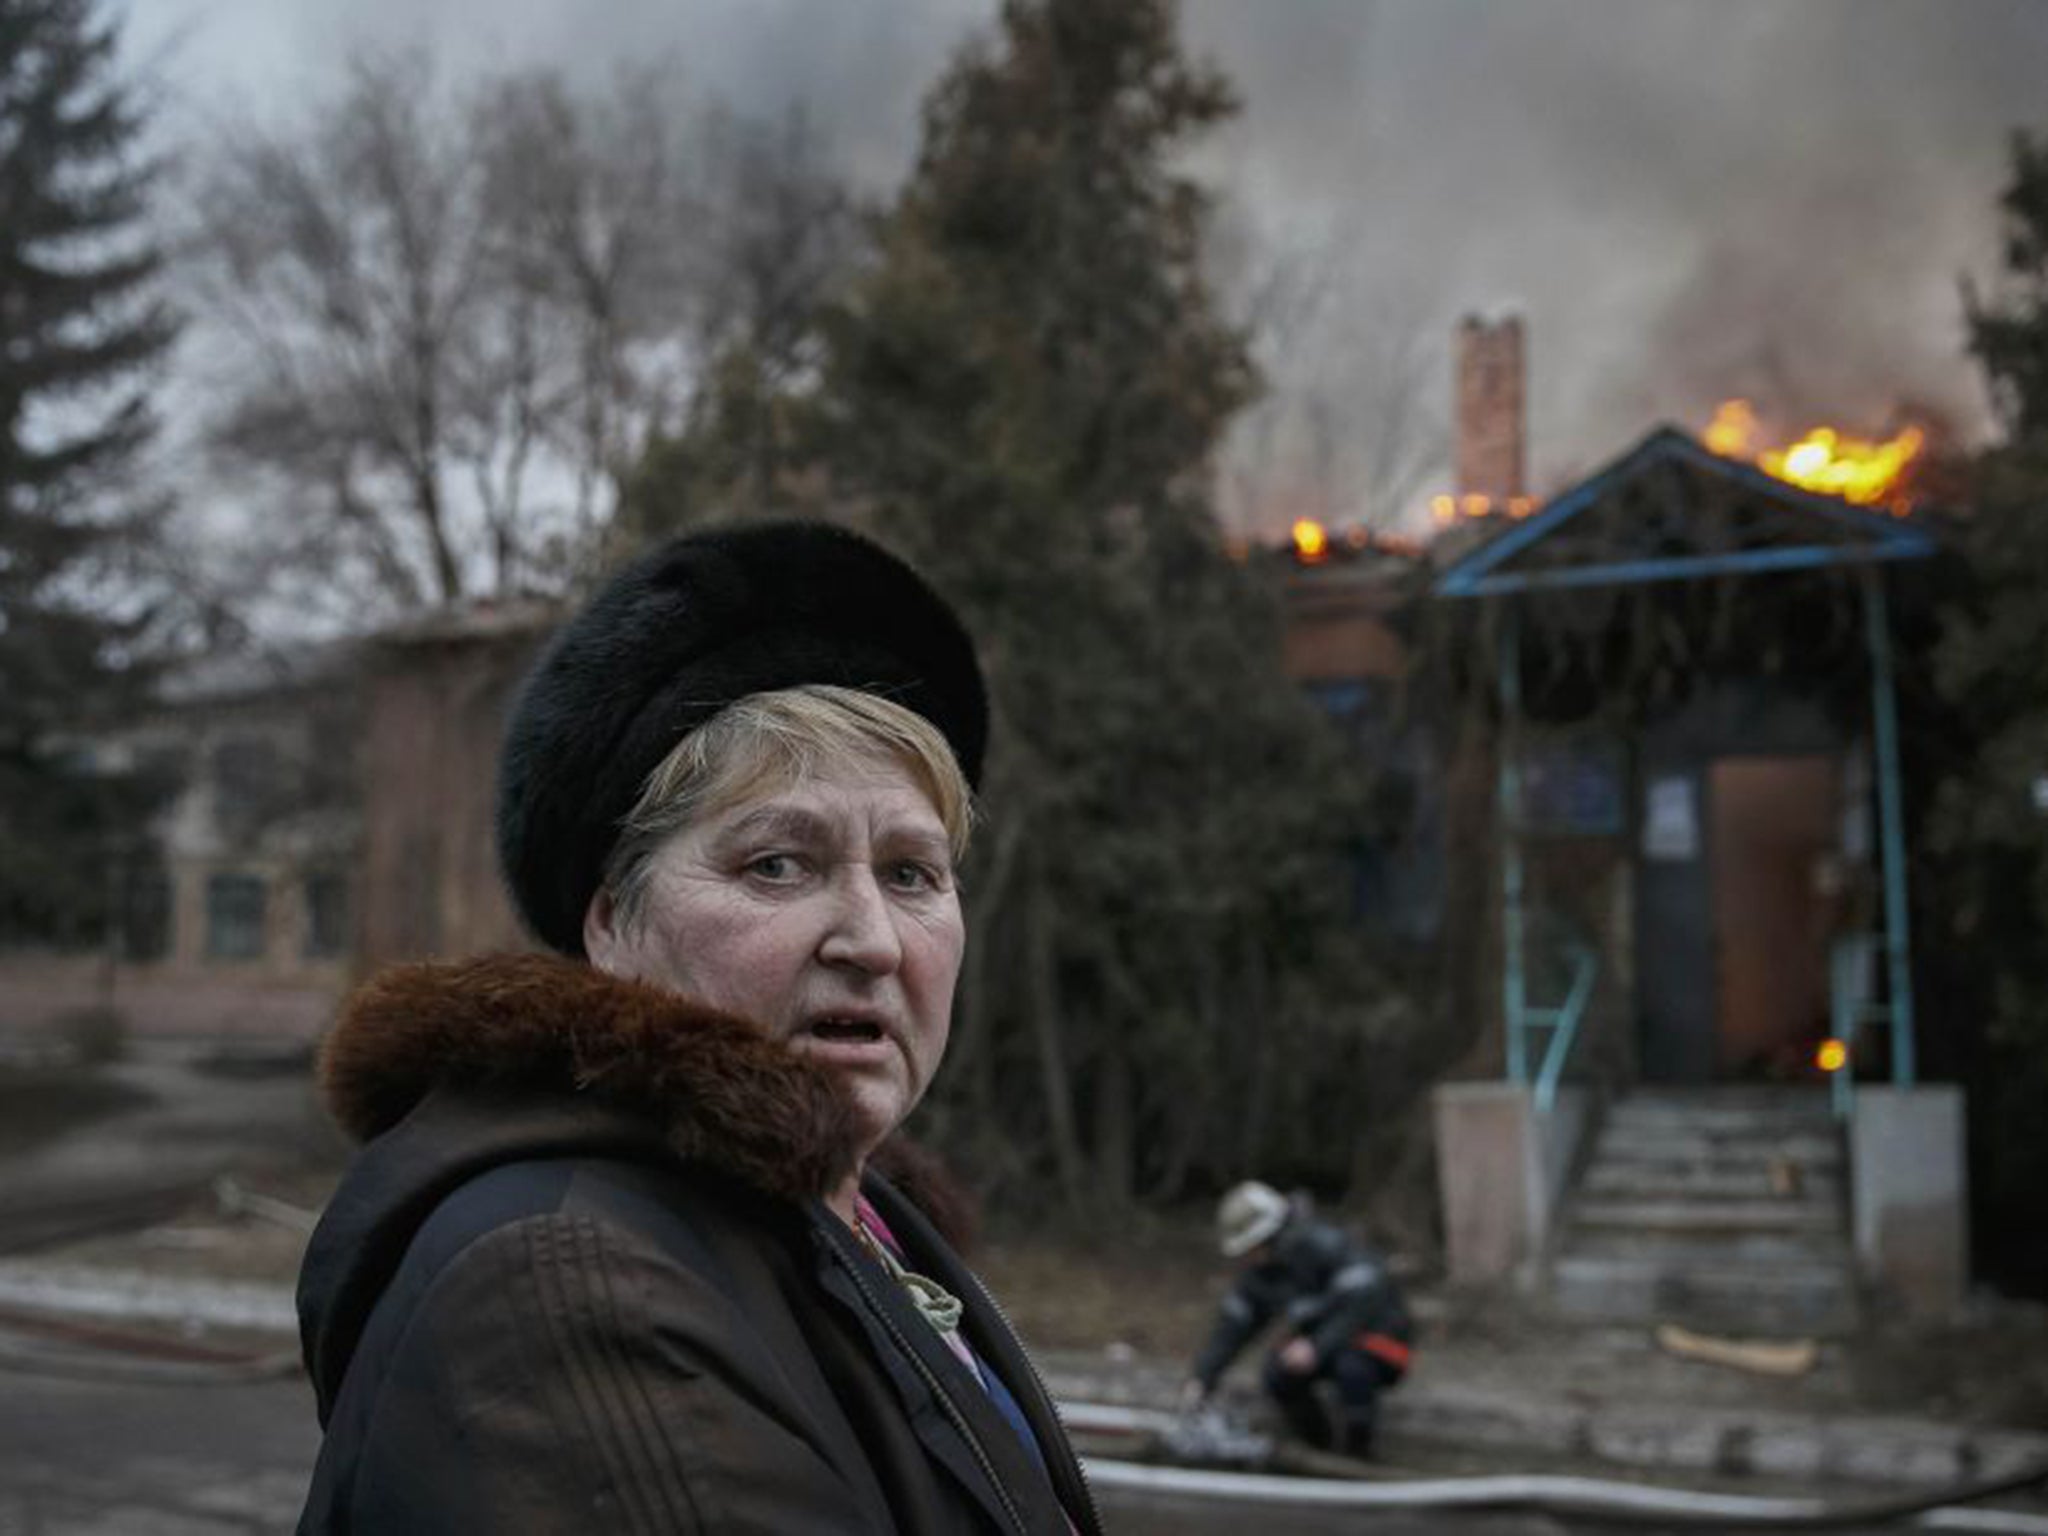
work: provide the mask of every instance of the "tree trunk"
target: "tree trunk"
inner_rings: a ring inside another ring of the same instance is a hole
[[[1097,1020],[1102,1037],[1099,1058],[1091,1085],[1094,1095],[1094,1143],[1097,1198],[1102,1209],[1113,1214],[1128,1210],[1133,1201],[1135,1140],[1132,1107],[1132,1080],[1128,1044],[1113,1017]]]
[[[976,884],[965,896],[967,939],[960,982],[960,1003],[949,1058],[956,1073],[965,1073],[968,1084],[967,1100],[980,1125],[993,1124],[996,1070],[999,1054],[991,1037],[993,1011],[990,1005],[988,977],[992,974],[1003,974],[1001,966],[992,963],[991,949],[1007,929],[1012,900],[1012,879],[1026,832],[1027,820],[1021,814],[1009,816],[991,830],[988,856],[975,867]]]
[[[990,1013],[987,995],[988,951],[996,930],[993,905],[978,903],[967,915],[967,942],[963,959],[954,1043],[951,1053],[956,1071],[965,1071],[967,1087],[966,1098],[974,1125],[987,1126],[993,1113],[995,1049],[988,1036]]]
[[[1030,857],[1022,881],[1026,932],[1026,1005],[1039,1058],[1041,1083],[1052,1151],[1062,1194],[1071,1212],[1079,1215],[1087,1209],[1085,1166],[1075,1127],[1071,1076],[1064,1053],[1052,915],[1037,856]]]
[[[451,604],[462,596],[463,586],[459,564],[449,539],[437,474],[433,464],[424,461],[416,467],[414,480],[415,512],[426,537],[440,601]]]
[[[1192,998],[1195,1032],[1194,1049],[1202,1054],[1205,1091],[1198,1095],[1176,1093],[1173,1102],[1160,1106],[1167,1149],[1160,1170],[1147,1192],[1151,1199],[1170,1202],[1182,1194],[1199,1147],[1209,1142],[1213,1161],[1216,1129],[1234,1122],[1236,1105],[1219,1101],[1220,1085],[1238,1082],[1247,1057],[1255,1057],[1260,1047],[1253,1032],[1231,1026],[1223,971],[1224,945],[1204,931],[1188,945],[1187,966],[1200,980]]]
[[[1251,1176],[1263,1150],[1271,1095],[1274,1062],[1281,1054],[1272,1032],[1273,1020],[1268,1016],[1269,988],[1265,957],[1248,948],[1241,952],[1240,1025],[1255,1043],[1243,1095],[1237,1107],[1241,1116],[1238,1164],[1244,1176]]]

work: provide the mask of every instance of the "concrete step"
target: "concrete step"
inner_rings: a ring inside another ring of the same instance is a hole
[[[1630,1321],[1670,1318],[1733,1332],[1833,1331],[1854,1326],[1859,1298],[1847,1233],[1844,1142],[1824,1095],[1811,1089],[1635,1091],[1610,1108],[1567,1212],[1549,1275],[1555,1303],[1568,1316]]]
[[[1647,1137],[1634,1133],[1608,1131],[1594,1140],[1590,1162],[1596,1165],[1623,1163],[1675,1164],[1687,1167],[1750,1171],[1767,1170],[1773,1163],[1786,1162],[1821,1170],[1838,1171],[1846,1164],[1845,1149],[1837,1139],[1817,1137],[1800,1137],[1753,1141],[1697,1136]]]
[[[1724,1199],[1779,1197],[1768,1161],[1724,1160],[1706,1163],[1653,1159],[1599,1160],[1586,1170],[1580,1187],[1583,1194],[1642,1199],[1685,1198]],[[1794,1163],[1798,1197],[1840,1201],[1845,1184],[1838,1167]]]
[[[1759,1117],[1824,1121],[1832,1115],[1832,1104],[1826,1090],[1785,1094],[1704,1091],[1696,1093],[1660,1092],[1636,1090],[1610,1101],[1613,1110],[1645,1115]]]
[[[1837,1126],[1827,1094],[1805,1091],[1711,1091],[1687,1093],[1637,1090],[1614,1101],[1606,1111],[1610,1123],[1656,1127],[1682,1124],[1716,1129],[1739,1130],[1784,1127],[1830,1130]]]
[[[1736,1162],[1763,1165],[1780,1158],[1825,1167],[1840,1167],[1843,1153],[1839,1137],[1831,1133],[1783,1133],[1767,1136],[1734,1135],[1687,1129],[1651,1132],[1608,1124],[1601,1132],[1594,1146],[1593,1160],[1596,1164],[1617,1160],[1703,1163]]]
[[[1773,1164],[1785,1163],[1821,1171],[1839,1172],[1847,1161],[1839,1143],[1814,1139],[1793,1143],[1790,1151],[1784,1143],[1714,1143],[1710,1141],[1632,1141],[1625,1137],[1611,1136],[1596,1143],[1591,1162],[1596,1165],[1662,1164],[1694,1169],[1749,1172],[1768,1171]]]
[[[1857,1326],[1859,1302],[1852,1274],[1846,1263],[1782,1262],[1758,1265],[1726,1261],[1681,1263],[1662,1255],[1570,1254],[1559,1257],[1551,1267],[1551,1303],[1567,1317],[1641,1321],[1676,1321],[1743,1334],[1845,1332]]]
[[[1573,1224],[1560,1235],[1557,1252],[1565,1257],[1619,1257],[1653,1259],[1680,1265],[1709,1265],[1836,1264],[1848,1262],[1851,1249],[1846,1237],[1838,1232],[1817,1230],[1771,1231],[1738,1231],[1691,1228],[1652,1230],[1618,1227],[1606,1228]]]
[[[1706,1087],[1662,1087],[1639,1084],[1617,1099],[1614,1106],[1648,1110],[1688,1111],[1693,1110],[1760,1111],[1798,1115],[1827,1115],[1831,1109],[1828,1089],[1814,1086],[1730,1085]]]
[[[1646,1232],[1790,1232],[1839,1234],[1844,1224],[1843,1212],[1836,1202],[1816,1199],[1718,1198],[1641,1199],[1610,1195],[1582,1195],[1571,1212],[1571,1220],[1580,1228],[1621,1228]]]
[[[1762,1111],[1715,1111],[1681,1112],[1643,1111],[1623,1103],[1609,1109],[1604,1122],[1608,1127],[1639,1134],[1703,1134],[1727,1137],[1774,1137],[1788,1134],[1831,1135],[1840,1131],[1837,1123],[1827,1116],[1786,1115]]]

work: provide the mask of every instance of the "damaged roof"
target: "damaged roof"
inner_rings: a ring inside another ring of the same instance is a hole
[[[1936,541],[1927,530],[1908,520],[1800,489],[1746,463],[1715,454],[1683,430],[1669,425],[1658,428],[1612,463],[1549,502],[1539,513],[1511,526],[1455,561],[1436,581],[1438,596],[1476,596],[1560,587],[1620,585],[1924,558],[1936,553]]]

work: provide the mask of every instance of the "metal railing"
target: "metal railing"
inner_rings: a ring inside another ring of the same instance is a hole
[[[1877,959],[1885,952],[1886,934],[1865,932],[1840,935],[1829,950],[1831,1035],[1845,1050],[1845,1059],[1829,1073],[1831,1105],[1836,1118],[1846,1120],[1853,1111],[1859,1039],[1866,1025],[1893,1030],[1897,1019],[1889,999],[1878,999],[1875,981]],[[1894,1039],[1894,1078],[1910,1087],[1910,1066],[1901,1059]]]
[[[1599,970],[1599,953],[1590,945],[1576,941],[1567,941],[1559,946],[1569,965],[1571,977],[1564,1000],[1555,1007],[1528,1006],[1525,1002],[1513,1010],[1509,1021],[1511,1074],[1516,1082],[1526,1081],[1527,1063],[1539,1031],[1548,1030],[1535,1072],[1534,1097],[1538,1112],[1548,1113],[1554,1106],[1558,1086],[1575,1041]]]

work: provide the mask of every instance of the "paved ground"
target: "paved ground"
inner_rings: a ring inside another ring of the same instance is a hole
[[[303,1383],[292,1381],[237,1387],[155,1389],[10,1377],[0,1395],[0,1536],[263,1536],[292,1530],[317,1444]],[[1202,1500],[1137,1499],[1104,1491],[1099,1496],[1107,1524],[1122,1536],[1217,1533],[1243,1536],[1245,1515]],[[1414,1516],[1394,1514],[1373,1517],[1373,1536],[1562,1536],[1565,1528],[1549,1520],[1512,1516]],[[1262,1510],[1253,1528],[1273,1536],[1321,1536],[1359,1526],[1327,1515]]]
[[[0,1536],[265,1536],[292,1530],[317,1443],[302,1381],[206,1386],[69,1381],[45,1374],[9,1372],[0,1395]],[[1209,1498],[1121,1492],[1098,1481],[1097,1496],[1109,1528],[1126,1536],[1244,1536],[1332,1536],[1369,1531],[1375,1536],[1588,1536],[1641,1536],[1671,1527],[1655,1521],[1570,1522],[1512,1513],[1376,1511],[1364,1514],[1232,1504]],[[1849,1526],[1874,1533],[1891,1527]]]
[[[307,1389],[298,1378],[241,1380],[189,1357],[258,1361],[291,1355],[289,1285],[303,1237],[281,1205],[316,1205],[332,1177],[336,1147],[300,1077],[160,1053],[117,1069],[77,1103],[100,1118],[70,1127],[56,1114],[20,1119],[36,1131],[0,1148],[0,1536],[248,1533],[290,1529],[317,1444]],[[2005,1466],[2048,1449],[2048,1320],[2032,1309],[1993,1310],[1960,1328],[1830,1344],[1807,1376],[1777,1383],[1664,1355],[1642,1329],[1557,1330],[1514,1309],[1423,1294],[1424,1346],[1416,1375],[1390,1401],[1383,1448],[1389,1471],[1432,1476],[1512,1472],[1572,1472],[1757,1492],[1863,1493],[1931,1485]],[[1148,1293],[1130,1273],[1092,1274],[1077,1260],[1034,1273],[998,1252],[999,1281],[1064,1397],[1155,1406],[1171,1397],[1188,1337],[1208,1303],[1200,1285]],[[1118,1531],[1372,1531],[1388,1536],[1467,1530],[1483,1536],[1557,1536],[1568,1527],[1542,1518],[1490,1514],[1338,1516],[1236,1508],[1103,1490],[1102,1500]],[[1088,1347],[1056,1331],[1092,1285],[1144,1346]],[[1200,1269],[1166,1254],[1151,1261],[1156,1274]],[[235,1180],[225,1207],[213,1181]]]
[[[243,1536],[292,1530],[319,1440],[307,1389],[299,1379],[235,1386],[147,1386],[124,1382],[90,1382],[12,1371],[0,1391],[0,1536]]]
[[[217,1058],[188,1048],[162,1047],[91,1074],[89,1092],[67,1085],[62,1073],[0,1069],[0,1119],[17,1118],[31,1130],[0,1137],[0,1253],[42,1247],[67,1236],[135,1228],[144,1217],[169,1217],[218,1175],[229,1172],[295,1181],[311,1168],[333,1165],[340,1143],[316,1110],[310,1086],[302,1073],[249,1070],[240,1057]],[[68,1116],[48,1110],[52,1100],[77,1110]]]

